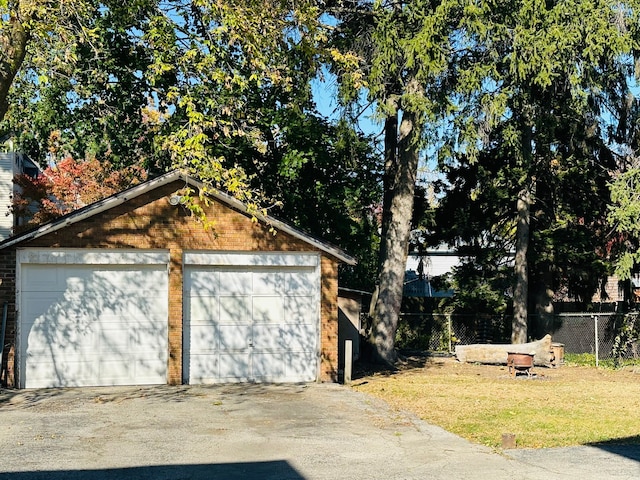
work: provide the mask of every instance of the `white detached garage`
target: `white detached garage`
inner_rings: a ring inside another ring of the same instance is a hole
[[[356,262],[341,250],[270,217],[260,217],[256,223],[242,203],[219,192],[208,192],[207,217],[215,222],[214,231],[203,228],[175,198],[186,187],[199,189],[200,183],[176,170],[0,243],[0,262],[16,266],[1,277],[0,295],[13,300],[8,310],[6,346],[0,377],[5,385],[25,388],[46,387],[199,383],[337,381],[338,362],[337,265]]]

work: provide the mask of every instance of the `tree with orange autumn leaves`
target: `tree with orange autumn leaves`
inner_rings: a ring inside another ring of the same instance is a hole
[[[68,157],[53,166],[49,166],[36,178],[24,174],[16,176],[14,180],[19,192],[14,195],[12,210],[18,220],[17,231],[24,230],[41,223],[52,220],[146,180],[146,172],[141,167],[133,166],[111,171],[107,170],[104,164],[95,158],[81,161]]]

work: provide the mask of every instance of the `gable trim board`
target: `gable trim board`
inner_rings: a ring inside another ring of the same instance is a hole
[[[9,300],[7,350],[2,361],[0,380],[4,385],[17,387],[98,384],[254,381],[337,381],[337,267],[340,262],[355,264],[355,260],[337,248],[270,217],[253,222],[250,214],[225,195],[216,195],[210,205],[215,209],[216,233],[209,232],[185,213],[184,207],[171,205],[168,198],[186,185],[198,183],[183,175],[172,172],[34,229],[0,243],[0,257],[5,267],[0,269],[0,298]],[[200,355],[211,355],[191,343],[191,303],[204,297],[218,310],[204,319],[210,323],[203,335],[218,335],[214,350],[216,370],[195,375],[190,363]],[[218,282],[223,287],[193,294],[193,275]],[[245,358],[247,367],[227,375],[221,368],[232,356]],[[58,360],[84,365],[89,374],[78,367],[74,375],[59,375]],[[251,312],[243,319],[220,316],[221,305],[234,305],[239,312]],[[70,344],[79,346],[75,354],[60,345],[60,332],[66,332]],[[165,319],[150,326],[135,319],[153,311],[152,317]],[[148,350],[146,358],[128,357],[125,350],[138,350],[142,344]],[[48,340],[58,344],[57,349],[45,354],[43,346]],[[89,349],[110,364],[86,357]],[[119,295],[95,293],[105,287]],[[151,329],[162,334],[138,337]],[[76,317],[64,317],[63,311],[73,312]],[[268,229],[273,225],[279,233],[274,236]],[[50,372],[39,377],[30,371]],[[79,340],[80,330],[88,336]],[[113,331],[128,332],[117,336]]]

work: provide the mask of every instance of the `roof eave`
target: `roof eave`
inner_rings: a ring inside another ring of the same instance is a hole
[[[65,227],[113,208],[154,189],[179,180],[206,192],[207,195],[247,215],[253,215],[258,219],[307,243],[349,265],[357,265],[357,260],[338,248],[324,242],[304,233],[292,226],[272,217],[249,211],[248,207],[241,201],[225,193],[211,189],[204,189],[205,185],[201,182],[178,170],[174,170],[151,180],[145,182],[80,209],[53,221],[44,224],[39,227],[8,239],[0,243],[0,250],[10,247],[22,242],[38,238],[46,234],[52,233]]]

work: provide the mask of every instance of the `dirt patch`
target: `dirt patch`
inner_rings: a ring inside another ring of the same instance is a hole
[[[354,368],[354,379],[363,379],[367,377],[414,374],[431,373],[435,372],[460,376],[475,376],[488,379],[510,376],[506,365],[495,365],[472,363],[460,363],[454,356],[432,355],[425,353],[410,353],[401,355],[394,369],[370,363],[358,363]],[[595,381],[604,379],[629,380],[636,382],[640,379],[640,366],[629,366],[619,369],[597,368],[565,364],[556,368],[537,366],[531,369],[531,376],[519,372],[515,379],[541,379],[574,381],[578,380],[589,381]]]
[[[604,368],[598,368],[566,364],[555,368],[543,367],[537,366],[532,369],[533,376],[538,377],[561,381],[575,381],[579,380],[596,381],[604,379],[614,379],[622,381],[626,379],[636,382],[640,379],[640,368],[636,367],[627,367],[616,370]],[[434,366],[447,370],[454,374],[464,374],[480,376],[484,378],[491,378],[502,373],[507,370],[506,365],[488,365],[465,363],[460,363],[454,358],[441,359],[435,358],[429,358],[425,364],[425,367]],[[518,375],[518,378],[526,378],[526,375]],[[407,370],[411,370],[410,366]]]

